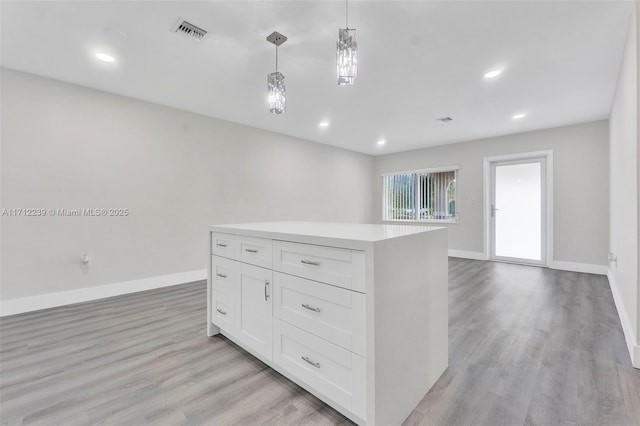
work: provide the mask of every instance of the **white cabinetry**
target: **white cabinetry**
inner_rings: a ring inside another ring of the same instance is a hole
[[[228,336],[252,351],[268,360],[272,359],[272,313],[273,271],[264,267],[271,265],[271,240],[227,235],[216,233],[212,235],[211,274],[210,308],[211,322],[223,330]]]
[[[236,335],[237,330],[237,320],[239,293],[239,264],[231,260],[216,256],[212,256],[212,293],[211,303],[212,305],[212,322],[216,324],[228,333]]]
[[[240,269],[238,286],[239,290],[239,308],[237,322],[237,338],[239,342],[268,360],[272,359],[272,310],[271,293],[272,271],[263,268],[245,264],[240,264]]]
[[[281,241],[275,240],[274,245],[274,269],[290,274],[365,293],[365,269],[364,265],[365,255],[364,251],[348,250],[332,247]]]
[[[275,320],[274,325],[274,361],[277,366],[291,374],[306,384],[360,417],[365,417],[366,378],[365,359],[326,340],[317,337],[286,322]]]
[[[208,335],[212,336],[220,332],[278,371],[314,394],[359,424],[400,424],[412,410],[446,368],[448,355],[447,270],[446,229],[409,226],[277,222],[273,223],[210,226],[211,251],[208,286]]]
[[[365,295],[360,293],[282,273],[274,272],[274,317],[299,327],[315,335],[338,345],[361,356],[365,357]]]

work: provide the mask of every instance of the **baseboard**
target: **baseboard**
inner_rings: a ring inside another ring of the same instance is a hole
[[[606,265],[601,265],[581,263],[561,261],[554,260],[550,262],[549,267],[553,269],[576,272],[595,274],[602,275],[607,275],[608,269]]]
[[[55,307],[78,303],[159,288],[198,281],[206,279],[207,275],[206,269],[198,270],[115,283],[60,292],[49,293],[33,296],[10,299],[0,301],[0,317]]]
[[[614,301],[621,323],[632,364],[636,368],[640,369],[640,348],[636,339],[631,320],[622,302],[622,298],[619,292],[611,271],[609,269],[607,275]]]
[[[594,274],[603,275],[607,275],[607,266],[603,265],[588,264],[553,260],[548,266],[553,269]],[[488,260],[484,253],[479,252],[449,249],[448,252],[448,256],[452,257],[476,260]]]
[[[462,258],[466,259],[479,260],[487,260],[483,252],[478,252],[468,251],[449,249],[448,252],[448,256],[451,257]]]

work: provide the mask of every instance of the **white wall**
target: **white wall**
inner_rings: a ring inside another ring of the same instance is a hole
[[[640,351],[638,347],[640,327],[640,318],[638,314],[639,299],[638,276],[638,200],[638,123],[638,45],[637,18],[633,17],[630,25],[622,63],[610,115],[610,220],[609,224],[610,234],[610,251],[617,257],[617,261],[609,264],[609,278],[629,349],[636,367],[640,368]]]
[[[374,169],[377,178],[374,187],[374,210],[376,221],[381,221],[381,197],[382,181],[379,177],[381,173],[444,166],[459,165],[457,188],[457,208],[460,213],[459,224],[446,225],[449,229],[449,248],[481,257],[484,248],[483,227],[483,158],[487,157],[517,153],[548,150],[553,150],[554,162],[554,233],[553,248],[555,261],[568,262],[579,269],[583,267],[587,270],[606,270],[608,238],[608,209],[602,205],[608,198],[608,125],[606,120],[582,124],[442,146],[376,157]]]
[[[195,271],[187,277],[203,276],[207,258],[207,226],[213,224],[259,221],[292,220],[358,222],[372,222],[372,157],[286,136],[10,70],[2,69],[1,84],[1,208],[129,208],[129,217],[1,217],[2,253],[0,300],[5,300],[125,282],[163,275]],[[94,259],[88,271],[81,271],[79,256],[88,252]]]

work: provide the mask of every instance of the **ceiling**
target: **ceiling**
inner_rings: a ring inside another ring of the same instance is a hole
[[[186,1],[1,1],[1,66],[6,67],[344,148],[375,155],[601,119],[608,116],[634,2],[621,1],[349,1],[349,26],[356,28],[359,47],[359,74],[355,86],[336,86],[335,45],[338,29],[345,25],[345,6],[343,1]],[[266,103],[266,76],[275,69],[275,48],[264,39],[275,29],[290,39],[279,48],[279,69],[285,76],[287,91],[287,113],[280,116],[269,114]],[[180,17],[209,32],[200,43],[169,31]],[[96,60],[95,52],[105,52],[117,58],[113,64]],[[484,73],[499,68],[504,72],[495,79],[483,79]],[[454,120],[443,124],[436,118],[450,116]],[[327,128],[317,126],[322,119],[331,122]],[[523,119],[512,119],[516,113],[527,113]],[[376,145],[379,139],[387,140],[384,146]]]

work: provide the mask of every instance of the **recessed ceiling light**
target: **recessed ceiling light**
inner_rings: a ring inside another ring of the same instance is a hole
[[[319,127],[324,128],[328,127],[331,124],[327,121],[322,121],[319,123]]]
[[[527,115],[524,113],[519,113],[514,115],[513,114],[512,119],[521,119],[525,117]]]
[[[115,61],[115,59],[113,56],[103,53],[96,53],[95,55],[97,59],[101,60],[101,61],[110,63]]]
[[[380,146],[382,146],[386,144],[386,141],[383,139],[381,139],[377,141],[377,145]]]
[[[498,69],[494,70],[492,70],[485,73],[484,76],[485,79],[489,79],[494,78],[498,76],[502,73],[502,70]]]

